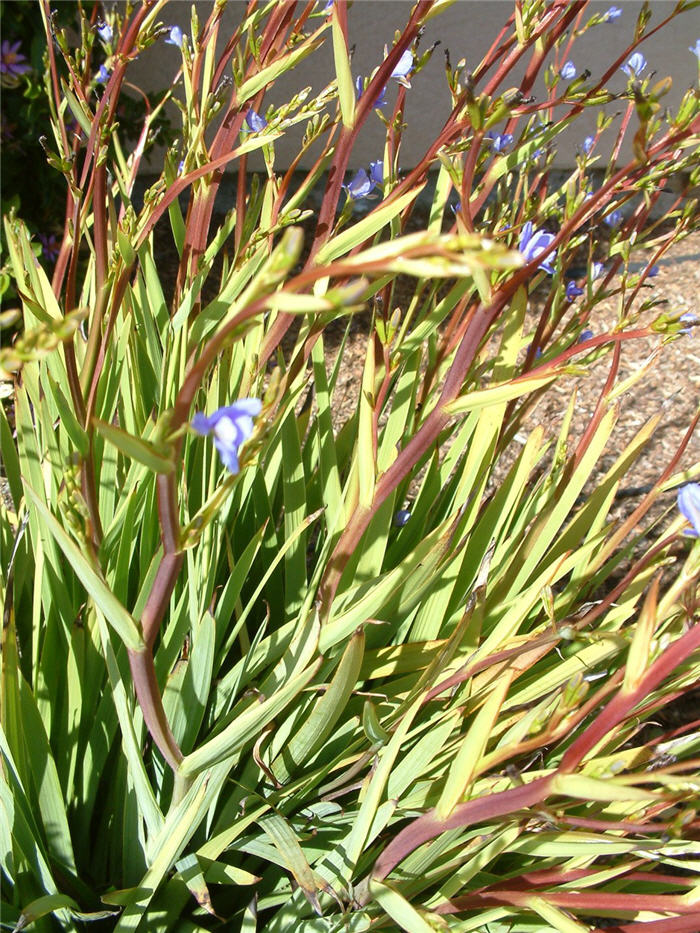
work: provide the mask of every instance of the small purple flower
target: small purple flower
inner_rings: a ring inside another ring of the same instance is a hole
[[[375,187],[382,187],[384,182],[383,175],[383,162],[379,160],[370,163],[369,172],[362,168],[358,170],[347,185],[343,185],[348,195],[348,199],[355,200],[367,197]]]
[[[623,215],[621,211],[616,209],[614,210],[603,218],[606,225],[611,228],[615,228],[619,226],[623,219]]]
[[[688,325],[688,326],[680,329],[679,333],[688,336],[692,336],[692,328],[700,324],[700,319],[693,313],[688,312],[683,314],[679,317],[679,321]]]
[[[500,153],[506,150],[513,142],[513,134],[504,134],[500,135],[492,132],[485,133],[485,138],[491,140],[493,151]]]
[[[21,43],[19,40],[13,43],[8,40],[3,40],[0,46],[0,74],[11,79],[15,79],[32,70],[30,66],[26,62],[26,58],[19,50]]]
[[[586,136],[582,145],[583,150],[586,155],[590,154],[590,153],[594,146],[595,142],[595,138],[592,136]]]
[[[407,49],[401,56],[390,77],[395,78],[399,83],[408,88],[411,86],[408,77],[413,66],[413,55],[411,50]]]
[[[639,77],[641,73],[647,66],[647,60],[641,52],[635,52],[630,57],[625,65],[621,66],[621,70],[630,77],[634,76]]]
[[[578,286],[574,280],[570,280],[567,284],[566,289],[566,297],[569,302],[573,301],[577,297],[584,294],[584,290]]]
[[[595,280],[602,276],[605,270],[604,263],[600,262],[593,262],[591,269],[591,276],[592,280]]]
[[[696,41],[694,46],[688,48],[692,52],[700,61],[700,38],[699,37]]]
[[[250,130],[257,133],[263,131],[267,126],[267,120],[253,109],[252,108],[247,111],[245,119],[247,125]]]
[[[533,262],[547,249],[555,238],[554,234],[541,230],[535,229],[532,221],[527,221],[522,228],[518,248],[528,263]],[[556,249],[547,258],[538,264],[538,268],[542,269],[550,275],[554,274],[553,262],[556,258]]]
[[[184,169],[185,161],[183,158],[179,163],[177,169],[177,174],[180,175],[182,174]]]
[[[376,99],[373,104],[373,109],[383,109],[387,105],[386,94],[386,85],[380,91]],[[364,83],[362,77],[358,76],[355,83],[356,93],[356,97],[358,102],[364,92]]]
[[[393,524],[397,527],[401,527],[405,526],[411,517],[411,511],[403,509],[399,509],[395,514],[393,520]]]
[[[659,265],[652,265],[649,269],[647,273],[647,278],[652,278],[657,276],[659,272]]]
[[[231,405],[220,408],[209,417],[200,412],[194,415],[191,424],[193,430],[203,436],[214,434],[214,444],[225,467],[233,474],[239,473],[238,453],[242,444],[249,439],[253,431],[253,418],[260,414],[263,402],[254,398],[244,398]]]
[[[376,161],[370,162],[369,169],[369,178],[374,187],[382,187],[384,182],[383,173],[383,161]]]
[[[366,197],[372,191],[374,184],[365,169],[360,168],[351,179],[349,183],[343,186],[347,192],[349,198],[354,200]]]
[[[692,530],[685,531],[685,534],[696,538],[700,537],[700,484],[696,483],[690,483],[680,488],[678,494],[678,507],[682,515],[692,525]]]
[[[574,79],[576,77],[577,71],[576,67],[573,62],[569,60],[562,66],[559,73],[562,79],[569,81]]]
[[[591,339],[594,335],[593,331],[589,329],[585,329],[580,334],[578,342],[581,343]]]
[[[332,12],[334,0],[328,0],[322,12],[326,15],[328,15]]]
[[[95,82],[98,84],[106,84],[110,77],[110,73],[106,66],[103,63],[98,70],[95,76]]]
[[[604,13],[603,22],[612,22],[616,20],[621,16],[623,12],[621,8],[615,6],[611,6],[605,14]]]
[[[55,234],[48,234],[39,233],[38,238],[42,245],[42,255],[50,262],[54,262],[57,260],[59,253],[60,245]]]
[[[111,43],[113,36],[113,31],[110,25],[105,22],[98,22],[96,29],[96,31],[101,41],[105,43]]]
[[[183,34],[182,29],[176,25],[170,28],[168,37],[165,41],[166,44],[177,46],[178,48],[182,48],[183,38]]]

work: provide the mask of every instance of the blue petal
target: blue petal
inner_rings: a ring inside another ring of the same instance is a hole
[[[238,449],[236,445],[228,444],[215,438],[214,444],[224,465],[233,475],[239,473]]]
[[[255,417],[259,414],[262,409],[262,401],[258,398],[244,398],[239,400],[232,405],[228,407],[229,411],[248,416]]]
[[[179,26],[174,26],[170,29],[168,38],[165,40],[166,44],[174,45],[180,48],[182,47],[183,37],[183,32]]]
[[[247,113],[245,119],[250,130],[254,132],[260,132],[267,127],[267,120],[253,109],[251,108]]]
[[[397,64],[391,74],[391,78],[401,78],[406,76],[410,71],[413,65],[413,55],[410,49],[407,49],[401,56]]]
[[[192,417],[191,426],[194,431],[203,436],[209,434],[213,427],[212,420],[202,412],[198,412]]]
[[[369,176],[374,185],[379,186],[383,185],[383,161],[374,161],[370,163],[370,169]]]
[[[364,169],[359,169],[345,188],[350,198],[355,199],[362,198],[369,194],[372,189],[373,185],[367,173]]]
[[[678,507],[682,515],[691,524],[695,537],[700,536],[700,484],[695,483],[691,483],[684,486],[679,489],[678,496]]]

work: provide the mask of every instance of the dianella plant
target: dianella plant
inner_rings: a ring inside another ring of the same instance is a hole
[[[66,192],[62,240],[50,268],[15,212],[4,217],[7,263],[19,307],[5,315],[4,396],[0,427],[5,484],[0,514],[3,617],[1,763],[2,929],[186,931],[579,931],[600,928],[678,933],[700,929],[697,711],[674,724],[663,712],[697,684],[700,467],[684,460],[697,417],[651,486],[613,516],[619,489],[630,485],[660,415],[620,445],[615,428],[622,395],[644,392],[645,378],[671,341],[688,339],[695,322],[656,308],[654,269],[673,243],[698,227],[700,109],[697,84],[669,108],[662,62],[646,60],[647,40],[671,24],[692,32],[692,1],[604,11],[582,2],[526,0],[500,4],[505,22],[479,63],[425,44],[450,2],[419,0],[368,75],[354,69],[347,26],[368,4],[250,1],[234,31],[223,29],[224,1],[194,8],[189,28],[174,26],[166,0],[103,8],[83,3],[74,31],[64,31],[41,0],[46,39],[46,179]],[[403,161],[404,108],[418,84],[444,63],[445,122],[414,166]],[[575,390],[554,433],[527,416],[557,385],[585,379],[594,364],[606,373],[586,428],[574,431]],[[134,93],[133,66],[165,51],[173,81],[160,98],[148,97],[138,140],[127,144],[119,128],[120,101]],[[177,137],[143,196],[135,196],[145,150],[167,107],[180,119]],[[294,69],[326,46],[335,65],[324,87],[284,97]],[[579,39],[614,29],[617,51],[602,74],[591,74],[578,54]],[[364,167],[353,152],[371,120],[384,123],[386,144]],[[622,377],[624,348],[651,336],[657,348],[645,367]],[[351,341],[362,344],[350,402],[339,400]],[[278,165],[275,146],[293,127],[301,140],[296,158]],[[552,172],[557,146],[565,138],[578,140],[569,171]],[[603,300],[615,309],[613,325],[602,329],[595,311]]]

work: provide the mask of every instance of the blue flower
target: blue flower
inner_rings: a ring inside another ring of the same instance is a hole
[[[183,158],[179,163],[177,169],[177,175],[181,175],[184,169],[185,161]]]
[[[413,55],[410,49],[407,49],[402,55],[390,76],[396,80],[407,88],[411,86],[409,81],[408,76],[413,66]],[[385,55],[388,54],[385,48]]]
[[[569,81],[575,78],[577,73],[577,69],[573,62],[569,60],[562,66],[559,73],[561,77],[565,80]]]
[[[566,296],[567,300],[571,302],[577,297],[584,294],[584,290],[578,286],[574,280],[570,280],[567,284],[566,289]]]
[[[588,155],[591,151],[595,143],[595,138],[592,136],[586,136],[582,145],[584,153]]]
[[[603,22],[612,22],[616,20],[621,16],[623,12],[621,8],[615,6],[611,6],[605,14],[604,13]]]
[[[696,44],[688,49],[700,60],[700,38],[698,38],[695,43]]]
[[[678,507],[682,515],[691,525],[693,530],[684,532],[693,537],[700,537],[700,484],[696,483],[691,483],[680,488],[678,494]]]
[[[659,272],[659,265],[652,265],[649,269],[647,273],[647,277],[652,278],[657,276]]]
[[[262,408],[262,401],[254,398],[244,398],[231,405],[220,408],[210,416],[197,412],[192,419],[191,426],[194,431],[203,436],[213,434],[215,446],[225,467],[233,474],[239,473],[238,453],[242,444],[249,439],[253,431],[253,418],[259,414]]]
[[[518,248],[528,263],[533,262],[547,249],[555,238],[554,234],[541,230],[535,229],[531,221],[527,221],[523,227],[519,241]],[[556,257],[556,249],[548,258],[539,263],[539,267],[550,275],[554,274],[553,263]]]
[[[357,171],[348,184],[343,186],[347,192],[349,198],[353,199],[357,199],[365,197],[371,192],[374,186],[365,169],[362,168]]]
[[[621,70],[630,77],[634,76],[638,77],[647,66],[647,60],[641,52],[635,52],[630,57],[625,65],[621,66]]]
[[[383,161],[372,161],[369,166],[369,177],[373,184],[373,186],[380,187],[384,184],[383,171]]]
[[[621,211],[616,209],[614,210],[603,218],[604,222],[611,228],[616,228],[620,224],[623,219],[623,215]]]
[[[513,142],[513,134],[507,134],[499,135],[492,132],[485,133],[485,138],[491,140],[493,150],[499,153],[505,151]]]
[[[251,108],[246,114],[245,120],[248,127],[252,132],[260,132],[266,128],[268,124],[266,119]]]
[[[407,524],[411,517],[411,511],[403,509],[399,509],[395,514],[393,520],[393,524],[397,527],[402,527]]]
[[[680,329],[679,333],[688,336],[692,336],[692,328],[696,326],[700,323],[700,319],[693,313],[688,312],[683,314],[679,317],[679,321],[688,325],[688,326]]]
[[[591,269],[591,276],[592,280],[596,280],[603,274],[605,270],[604,263],[600,262],[593,262]]]
[[[370,169],[369,173],[363,168],[359,169],[351,179],[347,185],[343,185],[350,199],[355,200],[368,196],[375,187],[381,187],[383,184],[383,164],[380,160],[370,163]]]
[[[585,342],[593,337],[594,335],[593,331],[589,329],[584,329],[581,333],[579,337],[579,343]]]
[[[373,109],[381,109],[387,104],[386,95],[386,86],[380,89],[380,91],[376,99],[373,104]],[[362,76],[358,76],[355,83],[356,93],[356,97],[358,102],[364,92],[364,84]]]
[[[183,32],[179,26],[175,25],[170,28],[168,39],[165,40],[166,44],[170,44],[181,48],[183,41]]]
[[[60,245],[55,234],[48,234],[39,233],[38,238],[42,245],[42,255],[50,262],[55,262],[58,257],[60,249]]]
[[[109,79],[110,75],[109,71],[104,64],[102,64],[95,75],[95,79],[96,83],[105,85]]]
[[[19,40],[15,42],[5,39],[0,46],[0,74],[8,77],[9,79],[14,80],[31,71],[31,66],[27,63],[26,56],[19,51],[21,44]]]
[[[113,32],[111,26],[104,22],[99,22],[97,25],[96,30],[99,37],[104,43],[110,43],[113,37]]]

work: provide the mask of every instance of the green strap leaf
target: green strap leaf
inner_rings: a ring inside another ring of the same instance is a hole
[[[156,473],[166,474],[172,472],[174,468],[174,463],[157,450],[151,443],[140,438],[135,437],[122,429],[94,418],[93,423],[101,435],[129,458],[139,462]]]
[[[350,129],[354,126],[355,118],[355,97],[346,39],[338,18],[338,11],[334,4],[332,19],[332,29],[334,60],[338,84],[339,100],[343,124],[345,128]]]
[[[29,484],[25,482],[25,489],[33,505],[45,523],[54,539],[75,572],[78,578],[99,609],[129,650],[140,651],[145,647],[139,628],[125,607],[118,601],[101,576],[62,527],[55,517],[42,502],[37,494]]]

